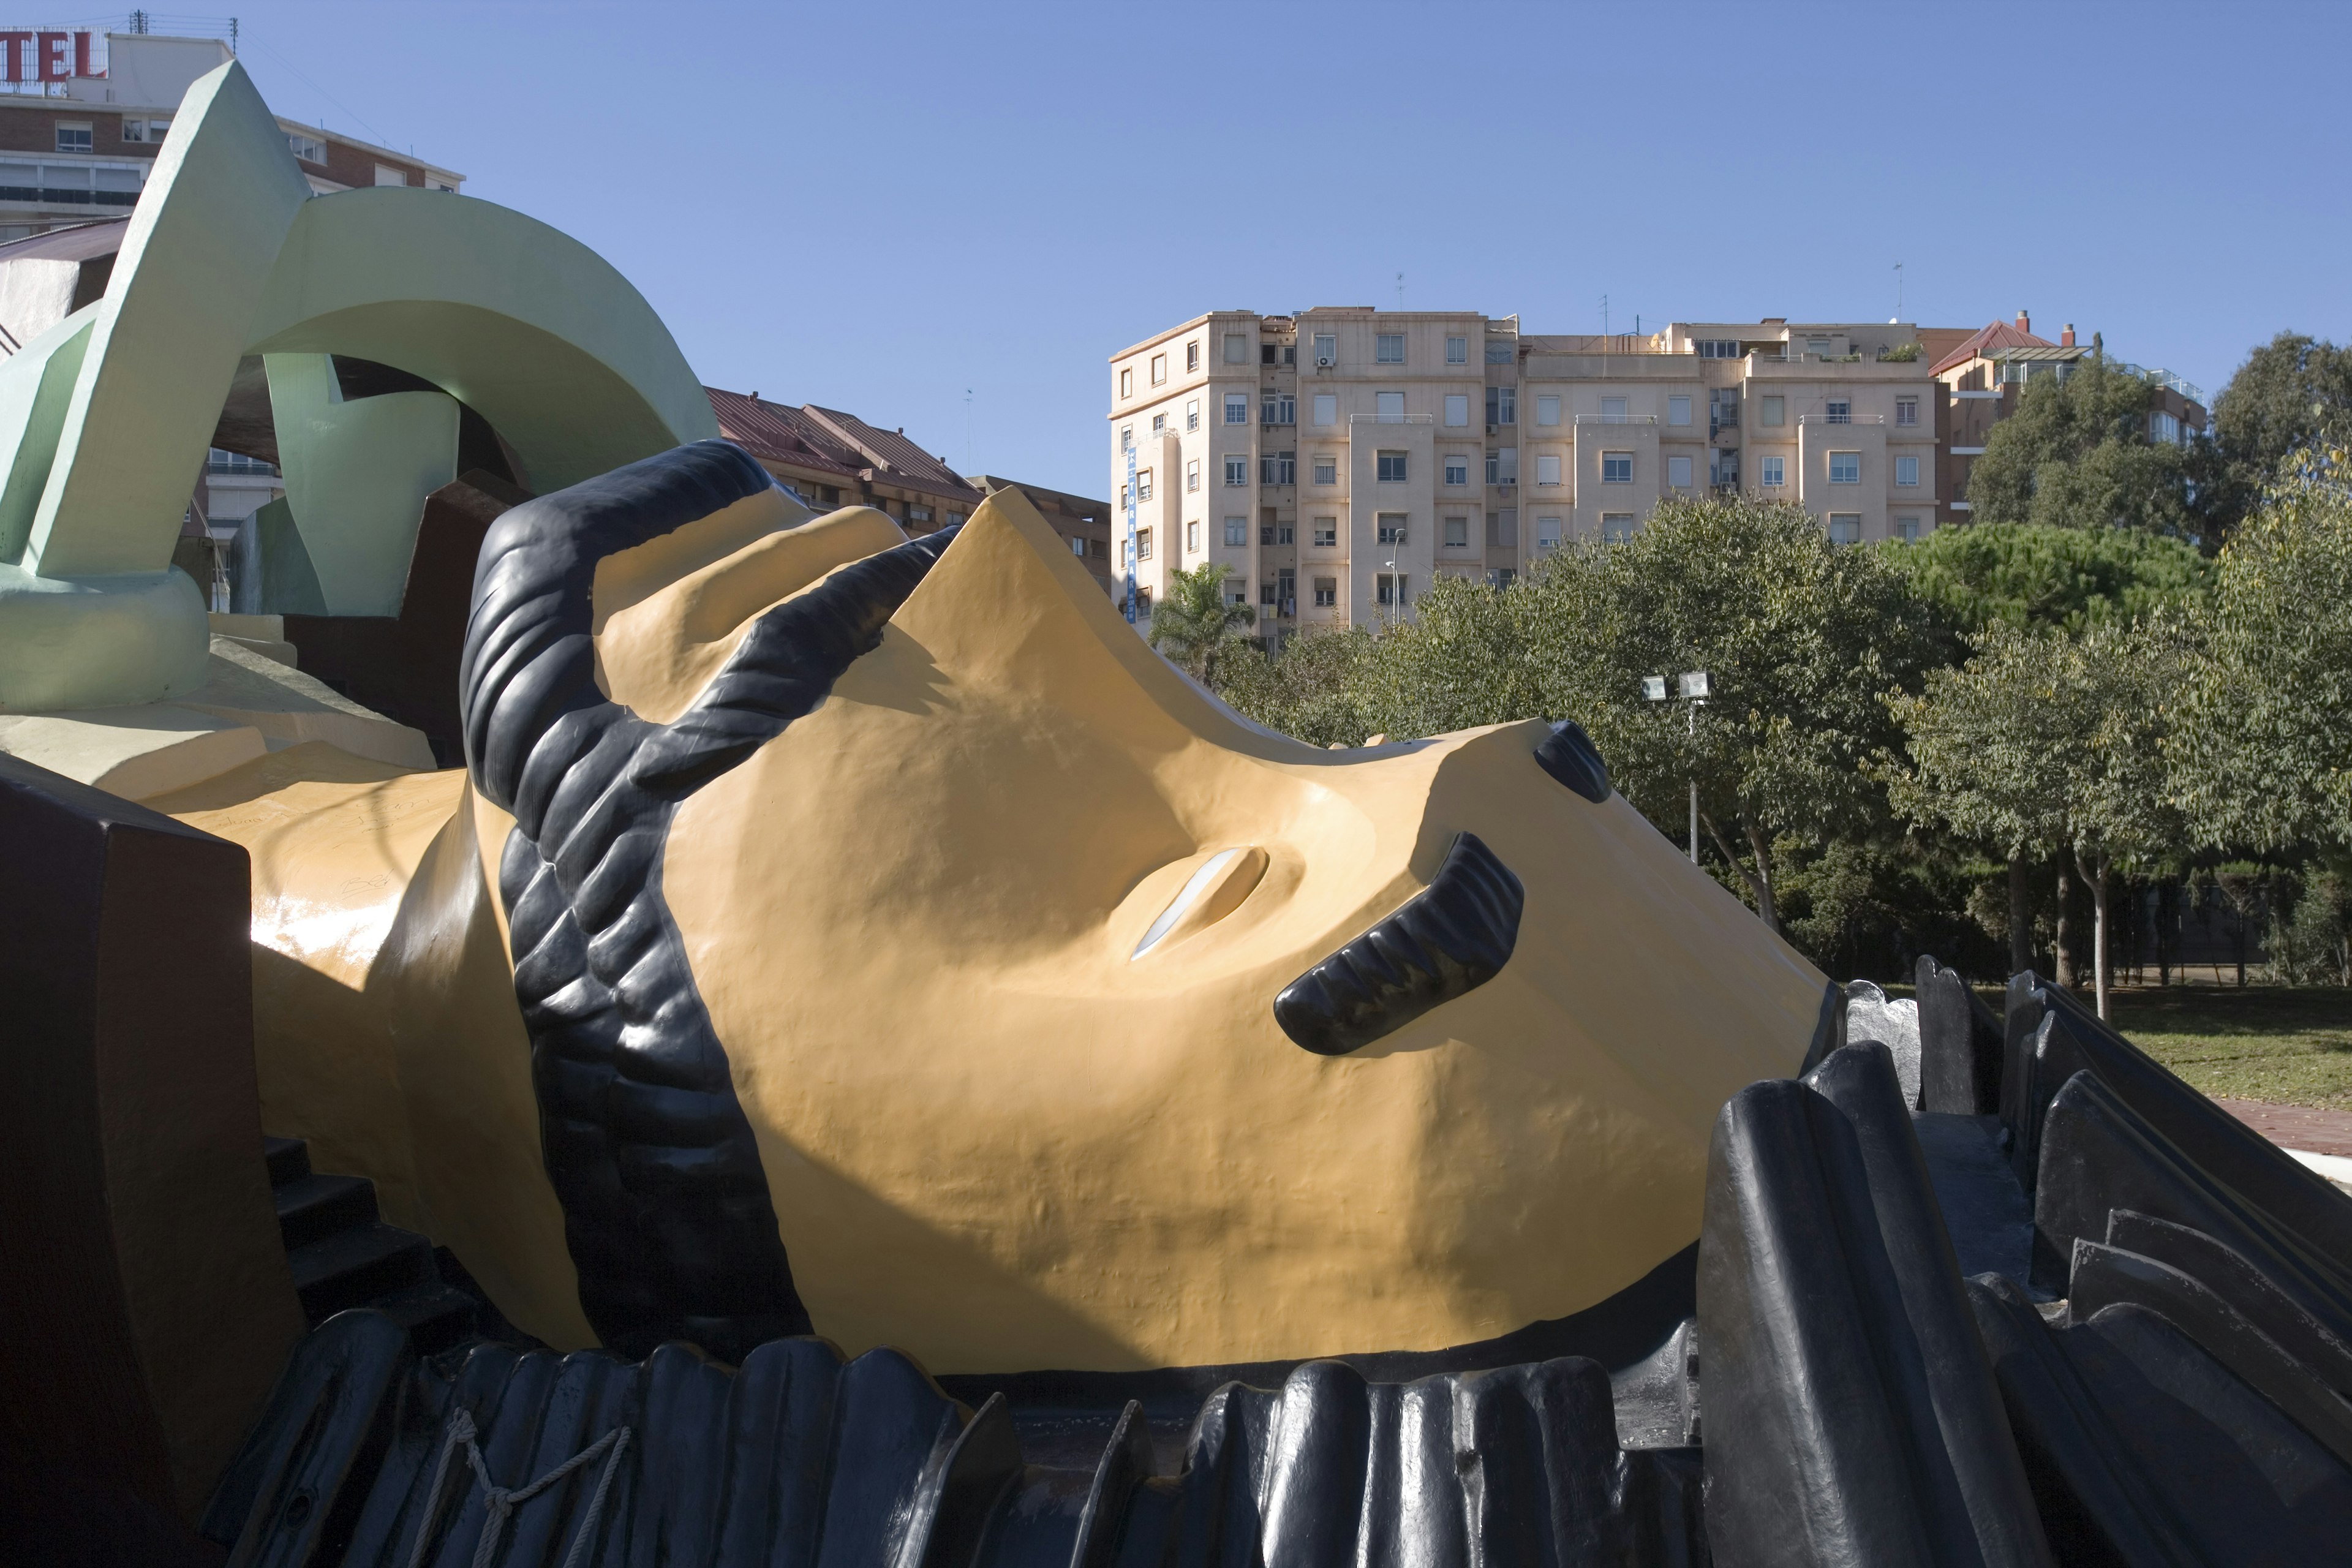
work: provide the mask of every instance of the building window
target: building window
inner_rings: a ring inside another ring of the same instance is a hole
[[[1404,395],[1402,392],[1375,392],[1376,416],[1381,423],[1398,424],[1403,423],[1405,418]]]
[[[1630,540],[1634,529],[1635,519],[1632,513],[1608,513],[1602,515],[1602,539],[1609,542],[1621,542]]]
[[[1139,560],[1150,560],[1152,555],[1152,531],[1150,528],[1139,529],[1136,539],[1136,552]]]
[[[1191,399],[1186,403],[1186,428],[1188,432],[1198,431],[1200,424],[1200,403],[1198,399]]]
[[[1560,546],[1562,536],[1561,518],[1556,516],[1539,516],[1537,521],[1535,546],[1538,552],[1556,551]]]
[[[1780,426],[1785,425],[1785,398],[1780,395],[1766,395],[1761,398],[1762,410],[1760,423],[1768,426]]]
[[[1507,590],[1514,584],[1517,574],[1515,569],[1507,567],[1497,567],[1489,570],[1487,579],[1489,585],[1498,591]]]
[[[1556,455],[1540,455],[1537,458],[1538,487],[1558,487],[1561,482],[1561,458]]]
[[[1151,426],[1151,433],[1154,437],[1163,437],[1166,432],[1167,415],[1162,414],[1153,416]]]
[[[1132,374],[1131,368],[1122,368],[1118,374],[1118,395],[1123,399],[1132,397]]]
[[[1378,542],[1383,544],[1401,544],[1406,542],[1407,514],[1381,513],[1377,518]]]
[[[1738,342],[1735,340],[1697,340],[1694,345],[1698,357],[1715,359],[1734,359],[1741,357]]]
[[[406,187],[409,183],[405,172],[398,168],[379,163],[374,165],[374,186]]]
[[[1851,424],[1851,401],[1840,399],[1830,399],[1825,402],[1826,423],[1836,425]]]
[[[1248,422],[1248,412],[1249,399],[1247,394],[1229,394],[1224,396],[1224,423],[1228,426],[1245,426]]]
[[[1121,426],[1119,432],[1119,447],[1122,451],[1132,449],[1134,442],[1131,426]]]
[[[1289,486],[1296,484],[1296,454],[1291,451],[1277,452],[1261,455],[1261,484]]]
[[[1899,426],[1916,426],[1918,423],[1918,399],[1915,397],[1898,397],[1895,401],[1895,424]]]
[[[1486,481],[1490,486],[1506,487],[1517,486],[1517,447],[1506,447],[1486,453]]]
[[[1840,484],[1859,484],[1861,466],[1859,452],[1831,452],[1829,456],[1829,482]]]
[[[1485,350],[1485,362],[1488,364],[1511,364],[1514,359],[1513,341],[1507,338],[1488,341]]]
[[[1560,398],[1555,395],[1538,395],[1537,401],[1538,426],[1558,426],[1560,422]]]
[[[1668,425],[1675,426],[1688,426],[1691,423],[1692,400],[1689,395],[1669,395],[1668,401]]]
[[[1313,349],[1317,364],[1323,367],[1336,365],[1336,335],[1328,333],[1318,333],[1313,335]]]
[[[1444,542],[1446,548],[1461,549],[1469,547],[1469,521],[1467,515],[1452,515],[1444,519]]]
[[[1861,538],[1861,519],[1859,514],[1846,513],[1832,513],[1829,520],[1829,531],[1831,542],[1835,544],[1857,544]]]
[[[1148,501],[1152,498],[1153,485],[1153,471],[1150,468],[1144,468],[1139,471],[1137,479],[1137,495],[1139,500]]]
[[[1448,486],[1460,487],[1468,485],[1469,460],[1466,456],[1455,454],[1446,456],[1444,459],[1444,483]]]
[[[1633,477],[1633,454],[1629,451],[1608,452],[1603,451],[1601,465],[1601,478],[1605,483],[1632,483]]]
[[[1766,488],[1782,488],[1785,483],[1785,460],[1784,457],[1772,456],[1760,458],[1760,483]]]
[[[1234,364],[1247,363],[1248,334],[1241,332],[1228,332],[1223,337],[1224,349],[1223,353],[1224,363]]]
[[[1686,490],[1692,486],[1693,460],[1689,456],[1674,456],[1667,458],[1667,476],[1669,487]]]
[[[1198,492],[1200,486],[1200,461],[1196,458],[1187,460],[1186,470],[1186,489],[1189,493]]]
[[[1317,546],[1328,548],[1337,546],[1337,519],[1333,517],[1318,517],[1313,520],[1312,543]]]
[[[1261,423],[1269,426],[1296,426],[1296,399],[1294,394],[1268,392],[1263,395],[1261,405]]]
[[[1829,354],[1831,347],[1831,340],[1823,336],[1807,339],[1807,353],[1817,357],[1824,357]]]
[[[1489,547],[1515,549],[1517,545],[1517,512],[1516,508],[1505,508],[1487,514],[1487,534],[1486,542]]]
[[[907,518],[910,521],[929,523],[932,519],[932,510],[928,507],[909,504],[906,510]]]
[[[1450,427],[1466,427],[1469,423],[1469,399],[1467,395],[1445,395],[1444,405],[1445,425]]]
[[[1895,458],[1895,484],[1899,487],[1916,487],[1918,483],[1918,470],[1919,459],[1915,456],[1906,456]]]
[[[1401,450],[1379,450],[1376,458],[1377,478],[1380,482],[1404,482],[1407,479],[1407,453]]]
[[[1068,541],[1073,555],[1083,558],[1088,554],[1087,541],[1082,537],[1072,537]]]
[[[1318,607],[1336,607],[1336,593],[1338,584],[1336,578],[1319,577],[1315,579],[1314,602]]]
[[[1248,458],[1244,454],[1228,454],[1224,459],[1224,481],[1227,487],[1241,487],[1248,484]]]
[[[1166,378],[1166,357],[1164,353],[1152,355],[1150,362],[1150,380],[1151,384],[1156,385],[1163,384]]]
[[[1907,542],[1916,542],[1919,537],[1920,521],[1916,515],[1898,516],[1895,521],[1895,536]]]
[[[1315,395],[1313,400],[1314,424],[1318,426],[1330,426],[1336,425],[1336,395],[1323,394]]]
[[[1446,340],[1446,353],[1445,363],[1449,365],[1466,365],[1468,362],[1466,337],[1450,336]]]
[[[1516,424],[1516,389],[1511,387],[1488,387],[1486,391],[1486,423],[1496,426]]]
[[[1196,340],[1186,344],[1186,371],[1190,373],[1199,371],[1201,360],[1200,343]]]
[[[1393,607],[1406,603],[1406,574],[1381,573],[1376,574],[1376,596],[1380,605]]]
[[[93,152],[93,135],[90,124],[58,122],[55,127],[55,152],[68,153],[89,153]]]
[[[1314,482],[1319,486],[1331,486],[1337,483],[1337,462],[1335,455],[1317,455],[1314,460]]]
[[[1405,362],[1405,339],[1402,333],[1378,333],[1376,337],[1376,363],[1402,365]]]
[[[1139,616],[1148,621],[1152,616],[1152,596],[1150,588],[1139,588],[1136,596],[1137,609]]]
[[[1129,488],[1123,483],[1119,488],[1119,508],[1123,510],[1128,510],[1130,504],[1129,498]]]
[[[1245,517],[1229,516],[1224,519],[1224,542],[1227,546],[1247,546],[1247,521]]]
[[[1200,524],[1196,520],[1187,523],[1186,539],[1186,548],[1188,552],[1196,554],[1201,551],[1200,535]]]

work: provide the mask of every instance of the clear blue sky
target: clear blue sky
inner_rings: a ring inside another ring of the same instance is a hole
[[[2252,345],[2282,329],[2352,339],[2352,126],[2340,100],[2352,5],[826,5],[426,4],[243,5],[246,64],[278,111],[402,147],[467,174],[467,191],[555,224],[607,256],[652,300],[706,382],[899,425],[952,464],[1103,494],[1108,354],[1206,309],[1395,303],[1401,270],[1408,307],[1519,313],[1529,331],[1598,331],[1604,292],[1614,326],[1685,319],[1887,319],[1903,261],[1904,316],[1931,325],[1977,324],[2026,308],[2045,336],[2070,319],[2119,354],[2219,389]]]

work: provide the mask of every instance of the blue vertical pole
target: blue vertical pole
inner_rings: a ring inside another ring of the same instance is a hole
[[[1138,532],[1137,447],[1130,438],[1127,446],[1126,454],[1124,612],[1126,620],[1132,626],[1138,619],[1136,562],[1136,544]]]

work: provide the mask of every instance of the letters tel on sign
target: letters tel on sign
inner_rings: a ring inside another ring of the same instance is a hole
[[[57,82],[104,77],[106,71],[94,66],[95,34],[89,30],[0,30],[0,82]]]

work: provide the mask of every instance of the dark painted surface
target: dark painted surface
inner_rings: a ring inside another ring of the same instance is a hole
[[[1553,726],[1552,732],[1535,751],[1535,760],[1553,779],[1595,804],[1604,804],[1612,791],[1606,764],[1583,728],[1573,720],[1563,720]]]
[[[1285,987],[1274,1001],[1275,1018],[1292,1041],[1317,1054],[1341,1055],[1360,1048],[1499,974],[1515,947],[1526,895],[1519,880],[1475,835],[1459,833],[1437,873],[1423,890]]]

